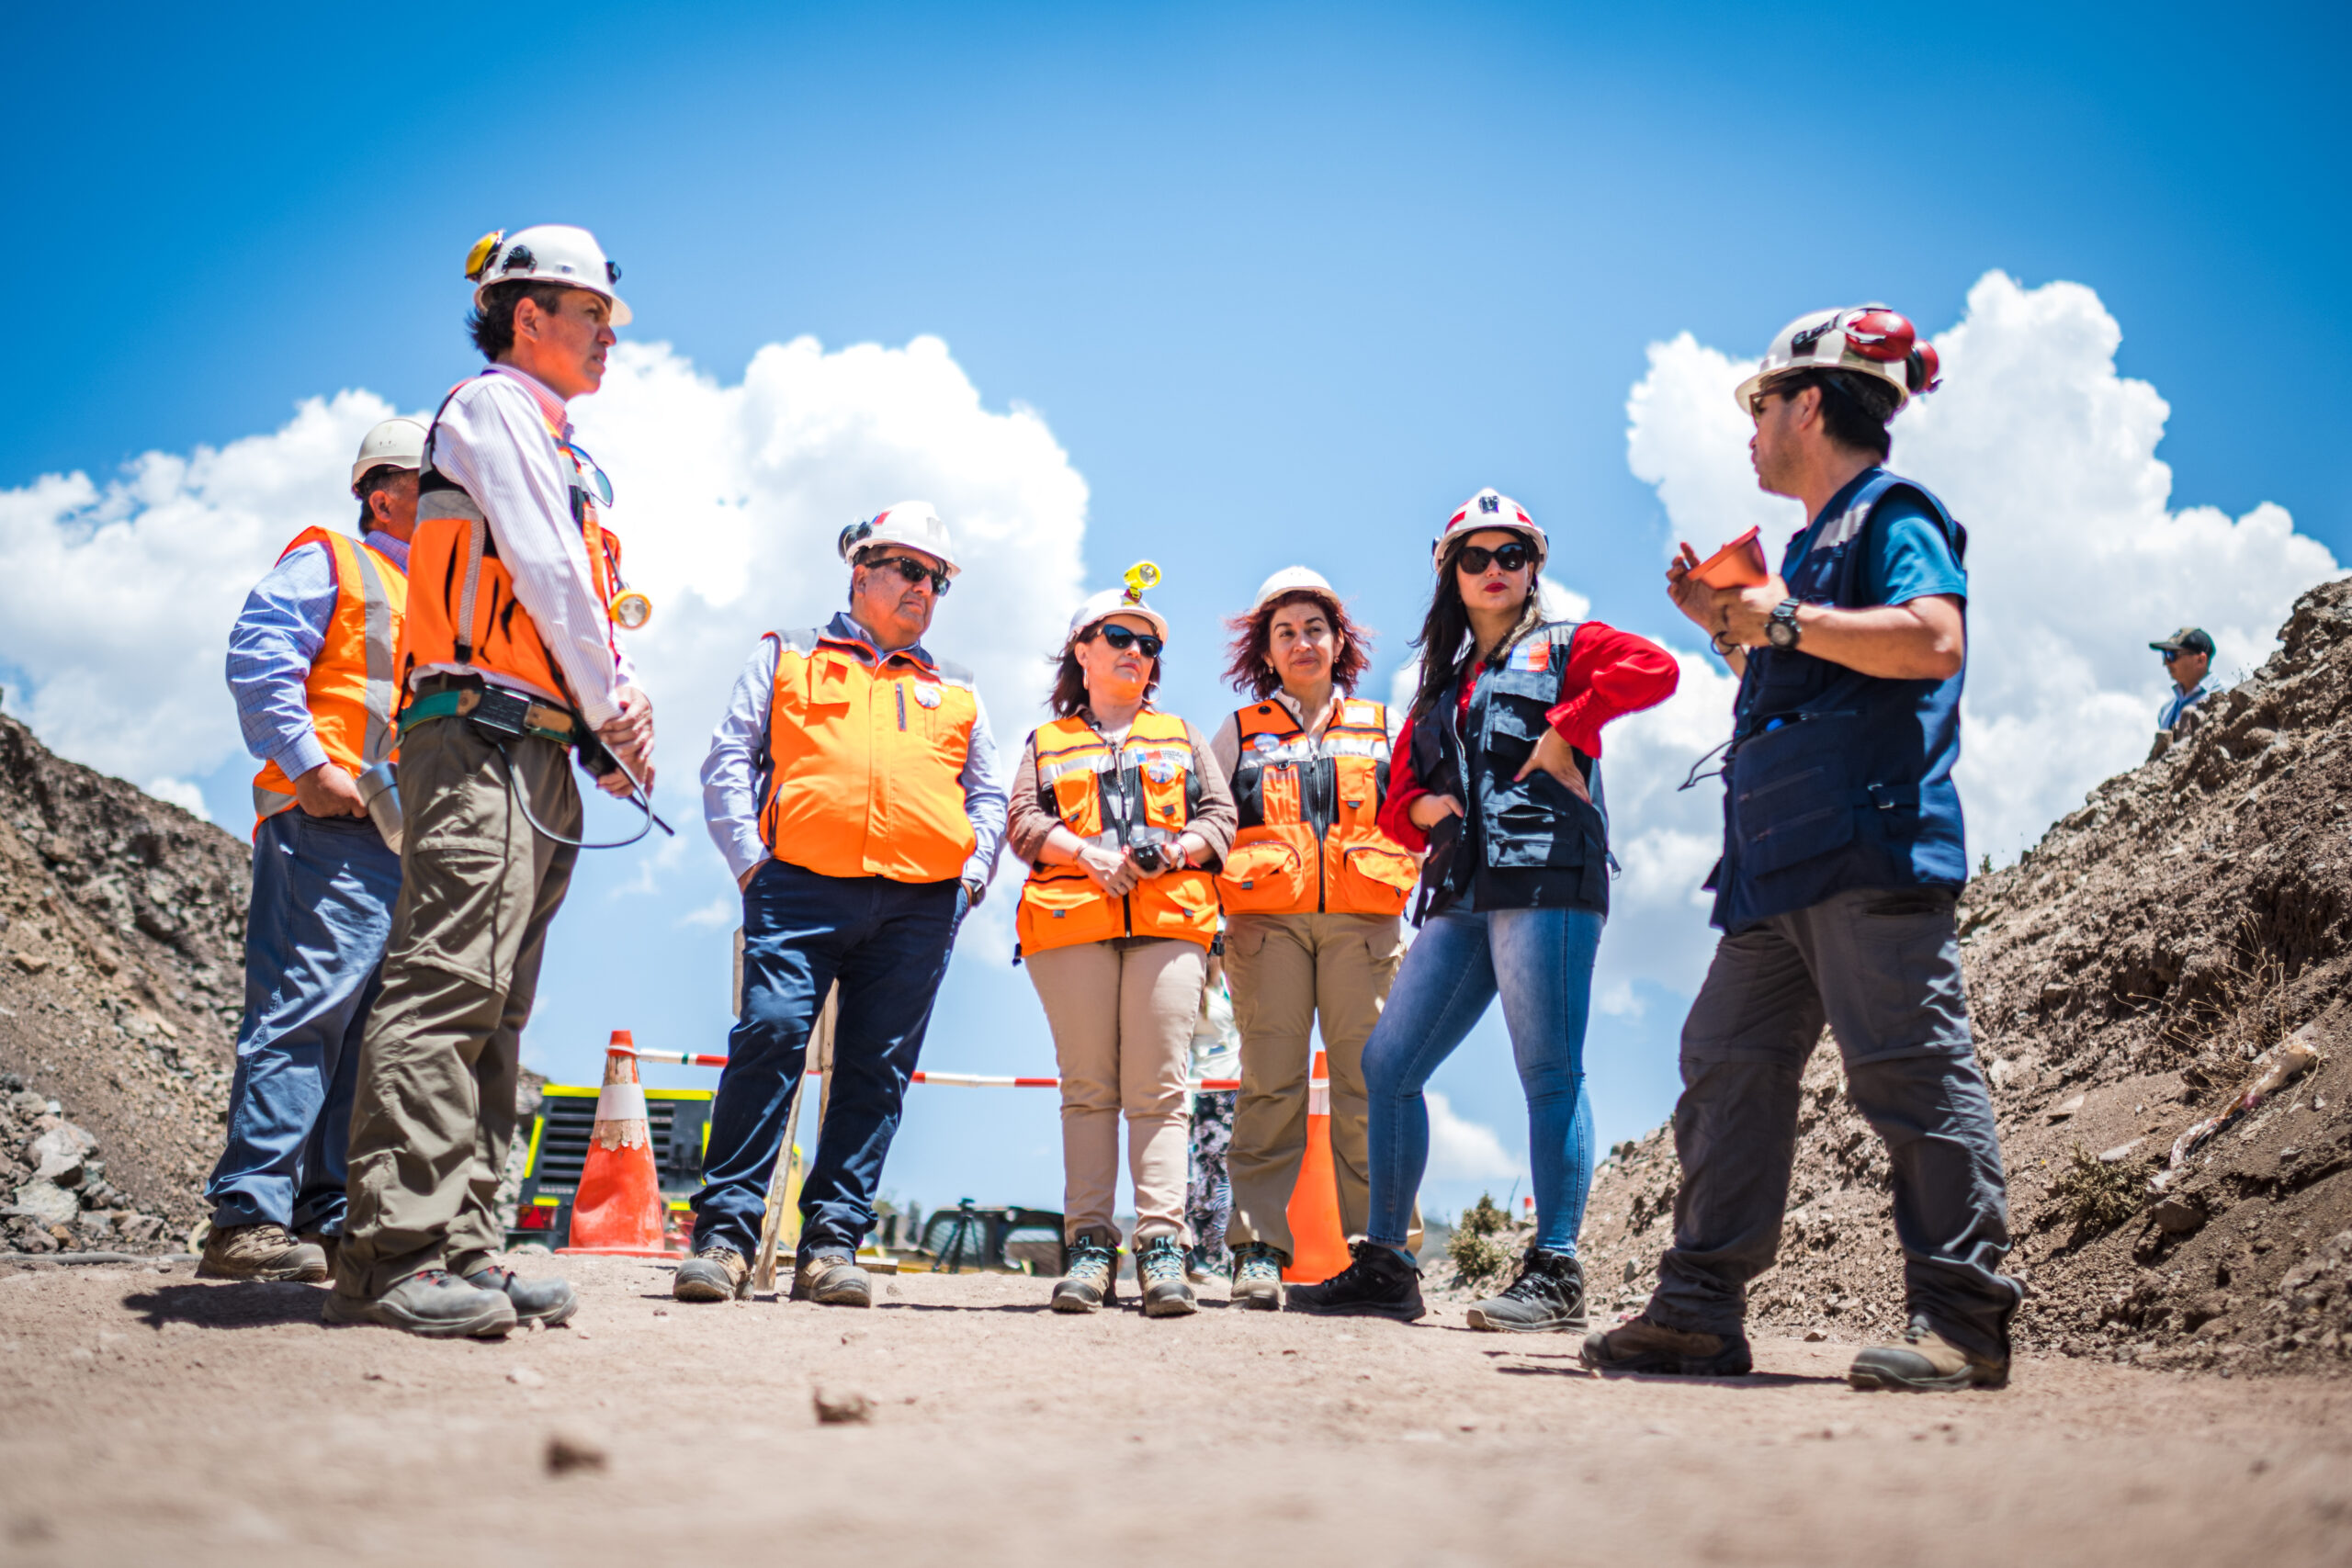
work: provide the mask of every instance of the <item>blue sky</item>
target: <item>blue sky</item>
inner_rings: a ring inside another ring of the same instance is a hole
[[[15,17],[0,79],[1,184],[17,240],[0,257],[20,345],[0,428],[0,490],[78,469],[103,485],[144,451],[183,453],[278,428],[301,400],[356,387],[415,409],[467,371],[455,260],[482,230],[548,220],[588,223],[624,266],[634,327],[729,383],[761,345],[813,333],[828,348],[939,335],[990,409],[1034,408],[1091,489],[1083,554],[1092,583],[1147,554],[1169,570],[1162,606],[1199,639],[1269,569],[1304,558],[1339,579],[1383,638],[1382,691],[1426,592],[1425,541],[1447,506],[1487,482],[1521,499],[1553,527],[1562,574],[1611,623],[1680,638],[1657,585],[1667,509],[1628,467],[1626,400],[1652,344],[1679,333],[1743,355],[1799,310],[1875,296],[1941,331],[1984,273],[2087,284],[2124,329],[2117,367],[2162,392],[2174,498],[2241,513],[2272,501],[2340,558],[2352,552],[2352,313],[2344,310],[2347,35],[2340,7],[626,7],[572,5],[544,15],[422,6],[390,13],[117,7]],[[593,868],[564,922],[531,1053],[541,1065],[582,1071],[608,1022],[653,1020],[684,1048],[718,1049],[725,932],[674,922],[724,886],[668,889],[659,916],[612,893],[636,873],[617,855]],[[1049,1109],[918,1101],[892,1183],[918,1198],[1055,1199]],[[1597,1020],[1591,1051],[1598,1119],[1610,1140],[1652,1126],[1669,1104],[1677,998],[1662,993],[1645,1014]],[[961,961],[932,1056],[937,1066],[1035,1070],[1043,1030],[1023,981]],[[1460,1110],[1523,1145],[1503,1043],[1489,1027],[1443,1078]],[[1171,666],[1168,705],[1210,724],[1224,704],[1205,646]],[[198,776],[217,816],[233,825],[243,773],[232,761]],[[663,795],[688,820],[681,751]]]

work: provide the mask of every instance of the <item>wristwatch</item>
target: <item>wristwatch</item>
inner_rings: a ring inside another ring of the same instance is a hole
[[[1772,649],[1789,650],[1797,649],[1802,634],[1795,619],[1801,602],[1792,596],[1782,601],[1771,613],[1766,627],[1767,641]]]

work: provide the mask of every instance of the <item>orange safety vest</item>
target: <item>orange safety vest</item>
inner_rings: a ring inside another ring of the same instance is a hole
[[[397,669],[403,694],[416,668],[439,664],[471,665],[577,701],[526,609],[514,597],[512,574],[501,558],[477,500],[432,466],[433,435],[437,433],[438,415],[428,436],[421,478],[417,526],[411,545],[410,581],[421,586],[400,650]],[[587,491],[581,457],[565,437],[561,405],[518,380],[532,393],[550,437],[572,464],[571,511],[585,547],[594,595],[608,610],[620,588],[618,540],[600,523],[597,503]],[[478,376],[452,389],[453,397]]]
[[[925,662],[905,649],[884,657],[867,645],[812,629],[768,634],[779,647],[765,740],[762,748],[761,837],[775,857],[826,876],[881,876],[899,883],[934,883],[959,877],[977,844],[961,780],[979,708],[972,676],[958,666]]]
[[[370,547],[327,528],[311,527],[287,545],[278,559],[309,544],[322,543],[330,550],[337,599],[304,687],[316,737],[329,759],[354,775],[397,751],[391,720],[396,699],[395,652],[401,637],[407,600],[407,581],[399,566]],[[258,819],[296,805],[293,783],[274,759],[254,779],[253,798]]]
[[[1199,794],[1189,732],[1182,719],[1146,705],[1115,749],[1082,715],[1061,718],[1039,728],[1032,736],[1040,800],[1076,836],[1091,841],[1125,829],[1121,841],[1130,841],[1135,829],[1156,829],[1171,838],[1189,822]],[[1112,898],[1077,864],[1035,864],[1022,890],[1016,922],[1020,951],[1027,953],[1126,936],[1176,938],[1208,947],[1215,939],[1218,908],[1215,876],[1195,866],[1144,879],[1125,897]]]
[[[1401,913],[1418,875],[1417,860],[1375,826],[1387,792],[1390,745],[1384,704],[1342,696],[1338,712],[1319,737],[1309,739],[1287,705],[1270,698],[1237,711],[1239,753],[1232,782],[1241,826],[1219,875],[1219,891],[1227,912],[1281,914],[1328,912],[1392,916]]]

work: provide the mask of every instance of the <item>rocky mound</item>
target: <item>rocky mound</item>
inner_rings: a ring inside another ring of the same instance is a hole
[[[250,885],[250,846],[179,808],[50,753],[20,721],[0,715],[0,1199],[8,1243],[18,1249],[166,1247],[203,1213],[200,1186],[217,1155],[242,995],[243,923]]]
[[[2343,999],[2352,973],[2352,579],[2306,593],[2282,632],[2283,646],[2250,681],[2210,702],[2203,725],[2167,753],[2102,784],[2014,866],[1971,881],[1962,904],[1962,943],[1980,1056],[1995,1087],[2018,1244],[2010,1263],[2030,1292],[2016,1325],[2019,1348],[2232,1371],[2352,1371],[2352,1010]],[[1825,1044],[1810,1063],[1781,1264],[1754,1285],[1753,1318],[1771,1329],[1860,1339],[1900,1328],[1901,1286],[1880,1144],[1846,1097],[1835,1051]],[[1615,1150],[1600,1170],[1581,1245],[1596,1303],[1637,1309],[1670,1234],[1677,1167],[1668,1129]],[[2302,1066],[2315,1048],[2318,1061],[2233,1116],[2248,1083]],[[2199,1143],[2182,1135],[2212,1120],[2223,1124]]]

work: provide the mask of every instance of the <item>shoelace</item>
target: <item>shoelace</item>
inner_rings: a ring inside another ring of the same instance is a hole
[[[1564,1293],[1562,1274],[1541,1265],[1527,1263],[1522,1265],[1519,1277],[1501,1293],[1503,1298],[1521,1301],[1534,1299],[1542,1295]]]
[[[1114,1255],[1107,1248],[1084,1245],[1080,1245],[1070,1248],[1069,1272],[1072,1278],[1098,1272],[1107,1274],[1111,1270]]]
[[[1159,1247],[1147,1250],[1140,1260],[1147,1281],[1182,1280],[1184,1277],[1183,1262],[1181,1251],[1171,1247]]]
[[[1280,1269],[1276,1259],[1265,1253],[1252,1253],[1241,1261],[1238,1277],[1243,1280],[1264,1278],[1279,1279]]]

